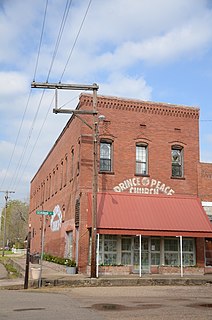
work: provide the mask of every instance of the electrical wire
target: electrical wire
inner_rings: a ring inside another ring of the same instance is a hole
[[[90,0],[87,7],[86,11],[81,24],[77,34],[75,40],[71,49],[66,63],[64,69],[60,78],[59,82],[60,84],[64,75],[68,65],[74,49],[75,47],[80,34],[84,23],[88,13],[90,7],[92,2],[92,0]]]
[[[67,0],[66,5],[63,16],[60,27],[57,39],[54,50],[52,59],[49,70],[47,77],[46,82],[48,82],[49,78],[53,65],[59,46],[63,33],[65,26],[66,22],[69,12],[72,2],[72,0]]]
[[[10,188],[14,187],[14,186],[16,183],[20,170],[23,161],[26,153],[27,147],[28,149],[29,142],[31,138],[35,123],[40,109],[41,103],[42,102],[45,91],[44,89],[42,92],[42,93],[37,110],[36,111],[32,124],[29,131],[29,134],[25,142],[24,148],[23,148],[21,156],[19,160],[18,166],[16,168],[15,174],[14,174],[12,179],[11,181]]]
[[[26,113],[27,112],[30,100],[31,99],[32,89],[31,89],[29,94],[28,97],[26,105],[22,118],[21,122],[16,138],[12,153],[6,170],[5,175],[2,182],[1,187],[2,187],[8,174],[15,152],[20,135],[21,129],[22,129]],[[34,75],[34,80],[37,70],[40,53],[40,50],[43,36],[47,10],[48,4],[48,0],[46,0],[46,4],[44,16],[42,29],[40,39],[38,53],[36,61]],[[21,157],[19,161],[20,164],[21,162],[23,157],[23,153],[26,151],[23,151]],[[26,143],[25,141],[25,145],[23,150],[26,150],[27,141]],[[18,169],[18,167],[17,166],[15,173],[15,175]],[[12,180],[14,177],[13,175],[13,177]]]
[[[22,165],[25,155],[27,149],[31,138],[34,127],[40,108],[41,103],[43,99],[45,89],[43,91],[36,113],[31,127],[29,133],[28,137],[26,140],[18,165],[11,181],[11,185],[15,186],[19,175],[20,169]],[[54,51],[47,78],[47,82],[48,81],[53,65],[59,46],[65,26],[70,8],[73,0],[67,0],[65,9],[58,36]],[[87,15],[91,4],[92,0],[90,0],[78,32],[76,38],[72,47],[67,61],[60,79],[61,80],[65,72],[75,47],[80,34]],[[46,18],[48,5],[48,0],[46,0],[46,5],[44,15],[39,45],[37,58],[36,61],[34,74],[33,81],[35,81],[40,55],[42,41],[43,37]],[[22,121],[16,141],[15,147],[12,154],[8,167],[8,171],[14,155],[15,150],[22,126],[29,103],[31,95],[31,90],[30,95],[28,99],[27,105],[23,116]],[[27,165],[33,153],[36,146],[44,125],[46,121],[50,108],[49,109],[43,123],[41,127],[37,138],[23,171],[24,172]]]
[[[66,22],[68,15],[72,2],[72,0],[67,0],[60,27],[52,59],[46,82],[48,82],[48,81],[53,65],[59,46],[62,36]],[[24,147],[19,163],[15,173],[15,177],[13,182],[13,186],[17,185],[20,183],[16,183],[18,178],[21,167],[24,157],[26,151],[30,140],[33,129],[34,124],[43,99],[44,91],[43,89],[43,93],[40,100],[38,109],[35,116],[30,132],[28,139]],[[31,158],[37,144],[39,138],[41,134],[43,127],[45,123],[51,107],[51,104],[50,106],[47,113],[39,132],[30,154],[20,177],[18,181],[20,182],[21,177],[22,177]],[[42,29],[39,47],[38,53],[35,70],[34,79],[36,74],[38,63],[40,52],[43,35],[46,16],[48,3],[48,0],[47,0]]]
[[[28,97],[27,102],[22,118],[21,123],[19,128],[18,133],[16,137],[15,143],[13,149],[8,165],[2,182],[1,185],[0,189],[2,189],[2,187],[4,184],[6,178],[8,174],[9,169],[14,155],[16,147],[17,147],[17,144],[20,134],[23,124],[24,120],[28,107],[31,95],[32,90],[31,89]]]
[[[21,178],[23,177],[27,167],[28,166],[34,151],[36,146],[38,142],[42,131],[47,119],[49,113],[52,107],[53,102],[55,97],[54,98],[54,95],[52,99],[49,107],[46,114],[39,131],[38,135],[31,151],[24,167],[21,174],[20,175],[18,182],[15,185],[15,186],[20,184]],[[42,101],[41,99],[40,103]]]
[[[43,21],[41,33],[39,44],[38,52],[36,61],[35,68],[34,72],[33,81],[35,81],[35,79],[37,71],[38,65],[40,54],[41,46],[43,38],[45,24],[47,12],[48,4],[48,0],[46,0],[46,4],[45,9]]]

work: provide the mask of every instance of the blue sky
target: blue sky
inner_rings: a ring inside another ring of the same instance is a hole
[[[54,92],[31,88],[31,83],[34,79],[38,82],[54,82],[91,84],[95,82],[100,86],[99,94],[108,95],[200,107],[200,157],[202,162],[212,162],[212,110],[211,106],[212,96],[212,0],[88,0],[38,0],[34,1],[22,0],[0,0],[0,36],[1,41],[0,64],[0,190],[15,190],[12,199],[28,200],[30,186],[30,181],[38,169],[68,119],[67,115],[56,115],[52,113]],[[66,107],[72,108],[77,105],[79,92],[61,92],[59,96],[60,105],[67,103]],[[65,25],[60,26],[66,5],[70,7]],[[0,197],[0,207],[4,206],[4,193]],[[63,31],[58,42],[59,29]],[[46,9],[46,16],[44,24],[44,13]],[[59,44],[56,52],[55,43]]]

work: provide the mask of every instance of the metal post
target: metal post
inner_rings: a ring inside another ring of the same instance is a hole
[[[181,272],[181,277],[183,277],[183,247],[182,236],[180,236],[180,258]]]
[[[142,267],[142,239],[140,234],[139,236],[139,275],[141,278],[142,273],[141,275]]]
[[[45,229],[46,221],[46,217],[43,213],[42,218],[43,218],[42,225],[42,233],[41,246],[41,250],[40,265],[40,271],[38,283],[38,287],[40,288],[42,283],[41,284],[42,274],[42,263],[43,259],[44,247]]]
[[[99,271],[99,232],[97,235],[97,265],[96,269],[97,268],[96,272],[96,276],[98,279]]]

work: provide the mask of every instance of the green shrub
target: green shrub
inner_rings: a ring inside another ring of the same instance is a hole
[[[43,256],[43,260],[51,262],[62,265],[71,266],[76,266],[76,264],[75,260],[66,258],[56,257],[49,254],[44,254]]]

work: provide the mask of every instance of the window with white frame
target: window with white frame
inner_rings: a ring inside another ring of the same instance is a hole
[[[176,146],[172,146],[171,152],[172,158],[172,177],[183,177],[183,148],[180,146],[174,145]]]
[[[102,140],[101,142],[100,140],[100,171],[103,172],[111,172],[112,170],[112,142],[110,141],[106,141]]]
[[[167,239],[168,238],[164,239],[164,259],[165,265],[176,266],[180,265],[179,264],[179,238],[174,238],[170,239],[170,238]]]
[[[160,238],[151,238],[151,265],[160,265]]]
[[[122,237],[121,240],[121,264],[126,265],[130,265],[131,263],[132,246],[131,244],[132,242],[132,237],[128,237],[130,236],[126,237]]]
[[[165,238],[164,241],[164,259],[165,265],[178,266],[180,265],[180,251],[179,238],[177,237],[175,238]],[[195,246],[194,239],[192,238],[183,238],[183,253],[182,251],[183,257],[183,265],[186,266],[192,266],[196,264],[195,250]]]
[[[148,148],[147,144],[136,144],[136,174],[139,174],[144,175],[148,174],[148,167],[147,163],[148,157]]]
[[[191,266],[196,264],[195,249],[194,239],[184,238],[183,239],[183,265],[186,266]]]
[[[117,263],[117,236],[115,235],[102,235],[100,236],[99,247],[99,262],[100,264],[109,265],[116,265]]]

